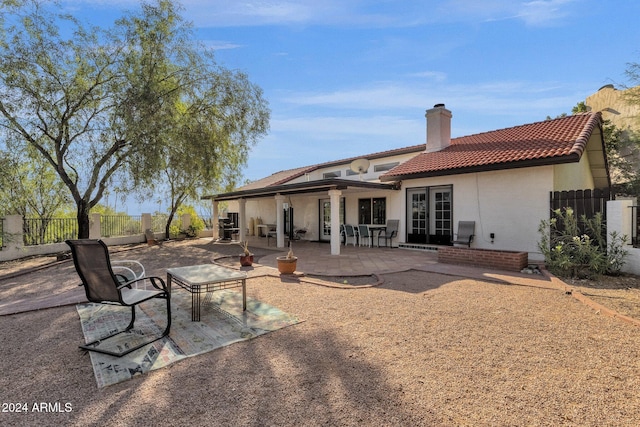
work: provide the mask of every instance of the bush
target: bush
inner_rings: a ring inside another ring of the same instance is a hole
[[[548,221],[541,221],[539,228],[541,236],[538,246],[544,256],[547,266],[551,272],[561,277],[588,278],[602,274],[618,274],[623,266],[627,251],[623,248],[628,238],[615,232],[611,232],[609,246],[606,241],[605,226],[601,213],[596,214],[593,218],[588,218],[583,214],[580,219],[585,231],[580,230],[579,223],[571,208],[567,208],[563,211],[559,209],[554,211],[555,217]]]

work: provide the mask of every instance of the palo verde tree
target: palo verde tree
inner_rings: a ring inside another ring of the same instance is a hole
[[[88,27],[71,16],[55,13],[52,3],[35,0],[2,2],[0,44],[0,126],[13,138],[32,148],[50,164],[66,187],[76,205],[80,239],[88,237],[90,209],[98,203],[115,178],[130,185],[130,189],[148,183],[164,167],[166,135],[172,128],[175,108],[184,93],[194,86],[201,75],[220,71],[211,67],[211,62],[202,60],[202,49],[194,43],[190,27],[181,19],[179,7],[169,0],[157,0],[154,4],[143,2],[139,11],[125,16],[108,29]]]

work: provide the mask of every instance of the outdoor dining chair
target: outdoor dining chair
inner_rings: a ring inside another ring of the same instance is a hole
[[[86,350],[120,357],[167,336],[170,332],[171,320],[170,291],[161,277],[148,277],[139,279],[129,280],[123,275],[115,273],[110,262],[108,248],[103,241],[92,239],[80,239],[78,240],[67,240],[66,243],[70,246],[75,267],[84,287],[87,299],[93,303],[131,307],[131,320],[129,325],[124,329],[79,347]],[[154,298],[166,299],[167,325],[162,334],[152,336],[151,339],[131,347],[127,346],[123,351],[118,352],[106,349],[100,348],[100,344],[117,335],[131,331],[134,326],[136,315],[135,310],[137,305]],[[131,288],[134,284],[141,280],[149,280],[155,289],[141,289]]]
[[[455,240],[451,243],[455,244],[470,246],[473,240],[475,231],[475,221],[459,221],[458,226],[458,232]]]
[[[345,246],[347,246],[350,238],[353,239],[353,245],[356,246],[357,242],[357,231],[355,231],[354,226],[346,224],[344,225],[345,233]]]
[[[365,239],[367,240],[367,244],[370,248],[372,245],[372,236],[368,226],[360,224],[359,226],[358,224],[359,242],[359,246],[362,246]]]
[[[384,239],[385,243],[385,246],[392,246],[392,238],[397,237],[399,225],[399,220],[387,220],[386,226],[383,230],[378,236],[378,248],[380,245],[380,239]]]

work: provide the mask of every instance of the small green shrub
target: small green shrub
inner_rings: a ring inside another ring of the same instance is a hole
[[[538,230],[542,237],[537,245],[544,256],[547,266],[551,272],[561,277],[584,278],[590,278],[602,274],[618,274],[623,266],[627,252],[624,248],[627,238],[615,232],[610,233],[610,242],[607,246],[605,231],[605,225],[600,212],[591,219],[582,214],[580,220],[584,226],[585,232],[580,231],[579,223],[571,208],[554,210],[555,217],[547,221],[542,220]]]

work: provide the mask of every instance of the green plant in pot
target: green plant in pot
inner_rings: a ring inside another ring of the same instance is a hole
[[[285,256],[280,256],[275,259],[277,259],[278,269],[281,274],[292,274],[296,271],[297,265],[297,257],[293,253],[292,247],[290,242],[290,246],[288,254]]]
[[[249,251],[248,246],[248,242],[246,241],[240,244],[243,250],[243,253],[239,255],[240,261],[241,266],[252,266],[253,261],[253,257],[254,255]]]

